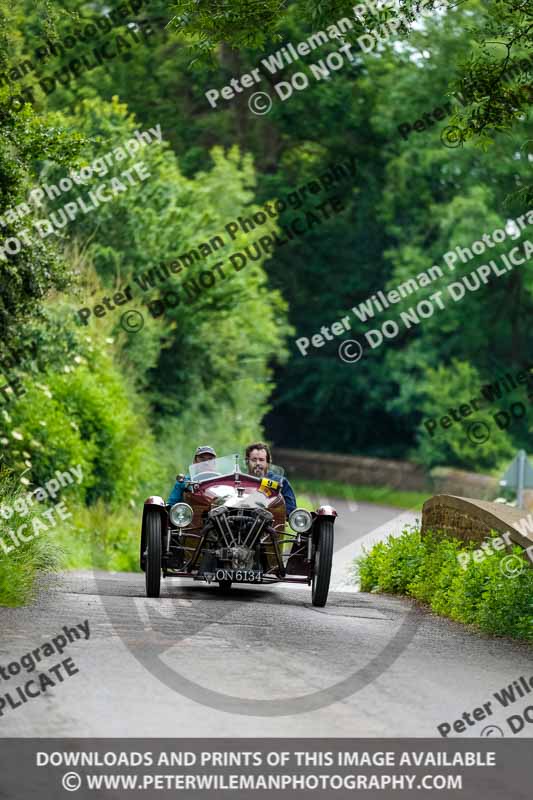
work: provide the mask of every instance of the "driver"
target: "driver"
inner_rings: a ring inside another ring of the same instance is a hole
[[[186,475],[178,475],[170,496],[167,502],[168,502],[169,506],[181,501],[183,497],[183,492],[187,483],[190,479],[190,476]],[[196,449],[193,460],[194,464],[212,460],[217,457],[214,448],[207,446],[200,446]]]
[[[246,449],[245,458],[249,474],[262,478],[264,477],[278,480],[277,476],[269,472],[269,466],[272,462],[271,453],[268,445],[261,442],[250,444]],[[281,492],[285,502],[287,517],[297,506],[296,499],[292,488],[288,480],[284,476],[281,480]]]

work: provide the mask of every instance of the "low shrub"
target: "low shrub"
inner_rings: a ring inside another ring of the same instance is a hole
[[[357,569],[361,582],[362,591],[378,591],[388,593],[405,593],[409,582],[414,579],[420,567],[423,552],[423,548],[418,531],[404,530],[399,537],[389,536],[386,542],[378,542],[371,551],[358,561]]]
[[[422,537],[419,530],[404,530],[399,537],[390,536],[385,542],[378,542],[355,562],[355,572],[360,581],[362,591],[373,591],[411,596],[429,605],[432,611],[462,623],[474,625],[483,632],[533,641],[533,570],[524,560],[524,569],[514,574],[507,574],[502,561],[509,557],[509,552],[495,550],[479,563],[471,559],[464,569],[459,563],[457,554],[474,549],[477,545],[473,543],[466,545],[461,540],[430,533]],[[512,553],[520,558],[523,552],[520,547],[515,546]]]

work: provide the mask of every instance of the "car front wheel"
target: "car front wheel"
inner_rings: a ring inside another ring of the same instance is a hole
[[[312,602],[313,606],[322,607],[326,605],[329,589],[332,565],[334,534],[334,527],[332,519],[319,519],[317,522],[317,538],[313,571],[312,586]]]
[[[161,573],[162,541],[162,532],[161,517],[158,512],[152,511],[148,513],[146,521],[147,553],[145,576],[146,578],[146,593],[148,597],[160,597]]]

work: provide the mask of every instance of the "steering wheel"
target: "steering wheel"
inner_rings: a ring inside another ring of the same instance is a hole
[[[221,473],[213,471],[207,471],[196,474],[193,479],[193,482],[207,480],[213,478],[220,477]]]

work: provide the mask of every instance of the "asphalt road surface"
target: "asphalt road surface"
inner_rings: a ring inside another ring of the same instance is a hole
[[[31,608],[0,609],[0,665],[6,665],[62,633],[63,626],[74,626],[88,619],[90,636],[68,643],[62,655],[53,654],[38,666],[42,672],[70,656],[79,672],[60,681],[51,689],[13,709],[7,704],[0,719],[0,736],[109,737],[201,736],[396,737],[438,736],[437,726],[456,720],[491,701],[484,719],[464,721],[465,731],[455,736],[513,735],[506,720],[533,703],[533,690],[505,708],[492,696],[521,676],[533,677],[532,647],[476,634],[455,623],[434,616],[408,600],[359,593],[350,581],[348,567],[361,547],[414,520],[414,515],[387,508],[360,504],[356,509],[340,501],[332,589],[326,608],[313,608],[308,586],[235,587],[227,597],[220,594],[217,587],[187,580],[164,581],[161,600],[145,598],[144,575],[78,572],[56,577]],[[0,697],[22,685],[33,675],[24,673],[0,681]],[[533,736],[533,724],[526,723],[518,736]]]

